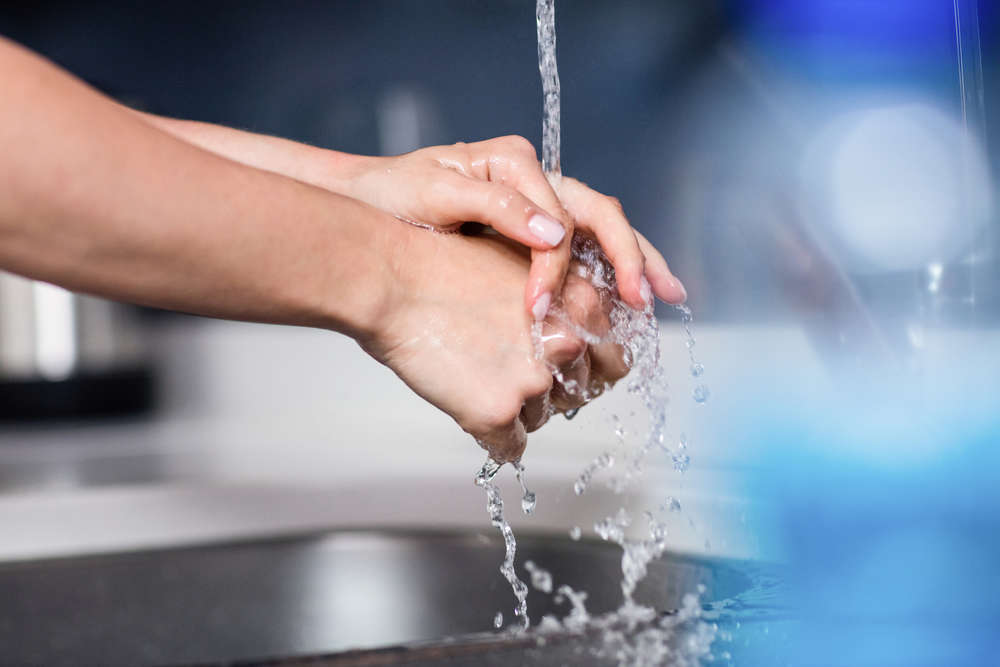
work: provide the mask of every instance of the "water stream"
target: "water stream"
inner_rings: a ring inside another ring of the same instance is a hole
[[[543,170],[546,174],[561,175],[560,149],[561,145],[560,127],[560,114],[561,94],[556,55],[556,41],[554,0],[536,0],[536,19],[538,58],[544,98],[543,108],[542,161]]]
[[[662,664],[669,658],[672,665],[697,665],[708,654],[715,635],[714,627],[700,620],[699,592],[686,595],[682,610],[660,617],[658,611],[634,601],[636,586],[645,577],[649,563],[663,554],[667,547],[667,525],[651,510],[642,511],[649,537],[638,539],[627,536],[633,518],[623,506],[613,514],[594,523],[595,534],[622,547],[622,605],[614,612],[592,617],[584,606],[587,595],[564,584],[556,587],[551,574],[530,560],[524,564],[533,588],[548,594],[556,590],[555,601],[569,605],[568,615],[561,619],[547,615],[538,623],[538,633],[600,629],[601,641],[594,653],[624,665]],[[683,472],[690,462],[687,439],[682,433],[675,445],[668,445],[666,434],[669,394],[665,370],[661,364],[659,324],[651,304],[641,311],[633,309],[618,298],[614,272],[597,242],[578,236],[573,241],[573,255],[596,290],[602,293],[610,304],[610,331],[602,335],[587,331],[578,332],[589,344],[610,341],[620,345],[631,368],[626,390],[638,398],[648,415],[648,427],[642,438],[631,444],[622,421],[614,416],[614,445],[587,464],[573,484],[575,495],[583,495],[595,477],[610,470],[615,472],[606,483],[616,493],[621,494],[643,475],[646,460],[653,450],[667,453],[676,471]],[[539,66],[544,96],[542,165],[547,176],[556,188],[561,174],[560,151],[560,89],[555,50],[554,0],[537,0],[536,11]],[[512,588],[517,604],[514,612],[527,630],[530,626],[526,601],[528,587],[514,572],[515,537],[504,516],[500,491],[492,480],[501,466],[488,457],[475,482],[485,489],[491,522],[501,531],[507,549],[500,570]],[[705,367],[696,359],[691,310],[686,306],[679,306],[692,378],[697,382],[691,394],[698,404],[708,401],[709,391],[701,381]],[[523,463],[512,465],[522,491],[522,510],[529,515],[535,508],[535,495],[526,488]],[[589,401],[595,394],[593,388],[581,387],[552,367],[553,376],[569,392]],[[660,514],[681,511],[677,499],[667,496],[658,509]],[[541,328],[537,325],[531,329],[536,357],[541,358]],[[549,315],[573,327],[568,316],[556,302]],[[578,525],[569,529],[572,540],[580,539],[582,532]],[[503,623],[503,614],[498,612],[493,625],[499,629]],[[675,642],[679,632],[684,632],[684,642]]]

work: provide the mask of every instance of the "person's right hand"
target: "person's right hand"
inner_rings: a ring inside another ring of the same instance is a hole
[[[476,438],[498,462],[517,460],[525,449],[526,433],[541,427],[553,412],[580,406],[580,393],[554,383],[550,365],[594,395],[627,374],[622,347],[609,343],[589,347],[570,324],[602,336],[609,329],[608,304],[587,281],[571,271],[562,294],[562,311],[572,320],[568,324],[551,317],[543,324],[544,362],[536,359],[530,332],[531,322],[523,307],[523,287],[529,271],[529,259],[523,249],[497,236],[438,235],[399,222],[398,229],[388,229],[394,250],[392,284],[375,331],[359,341],[369,354],[388,366],[418,394],[453,417],[462,428]]]
[[[571,260],[570,242],[577,231],[597,240],[615,269],[621,299],[635,308],[643,308],[654,294],[669,303],[681,303],[686,296],[679,280],[671,273],[662,255],[632,228],[617,199],[603,195],[575,179],[558,176],[551,180],[544,174],[531,142],[519,136],[505,136],[478,142],[429,147],[394,157],[339,156],[338,167],[324,186],[377,207],[398,217],[447,231],[471,221],[488,225],[500,234],[532,249],[532,264],[524,288],[524,308],[537,319],[544,317],[550,303],[559,295]]]

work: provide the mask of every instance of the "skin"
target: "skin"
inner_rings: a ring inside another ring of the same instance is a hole
[[[575,230],[597,239],[614,266],[622,299],[637,309],[649,301],[640,278],[644,276],[652,287],[652,294],[671,304],[683,303],[687,294],[682,284],[671,272],[663,256],[640,234],[631,227],[618,200],[602,194],[569,177],[557,177],[552,184],[542,171],[532,143],[520,136],[508,136],[475,143],[428,147],[401,156],[373,157],[329,151],[285,140],[208,124],[141,114],[144,119],[171,134],[233,160],[285,175],[366,202],[399,217],[450,230],[470,220],[490,225],[499,233],[532,249],[531,273],[525,287],[525,308],[530,313],[544,294],[549,300],[560,292],[570,261],[570,240]],[[565,229],[563,240],[554,247],[535,236],[529,228],[530,219],[540,213]]]
[[[449,210],[451,187],[434,185],[459,173],[436,159],[350,157],[276,139],[186,123],[214,138],[229,137],[243,150],[237,160],[111,101],[47,61],[7,40],[0,39],[0,73],[6,89],[0,100],[0,268],[99,296],[216,317],[327,328],[353,337],[374,358],[390,367],[417,393],[449,414],[500,461],[519,459],[525,445],[525,433],[542,425],[552,410],[573,408],[580,402],[553,381],[552,368],[601,388],[627,373],[618,348],[588,345],[556,318],[544,319],[544,359],[534,358],[524,288],[556,265],[560,298],[575,324],[595,329],[607,328],[607,305],[586,281],[566,275],[568,239],[547,250],[528,244],[531,249],[495,235],[436,234],[399,221],[410,214],[443,227],[478,216],[473,202]],[[565,212],[579,227],[601,239],[593,221],[615,212],[577,182],[563,179]],[[643,266],[657,292],[670,279],[664,265],[615,249],[617,261]],[[399,209],[411,199],[378,200],[379,192],[396,189],[416,195],[414,209]],[[500,231],[521,242],[514,217],[490,219]],[[615,227],[614,234],[640,244],[633,232]]]

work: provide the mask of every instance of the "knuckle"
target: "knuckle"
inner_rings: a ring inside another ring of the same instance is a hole
[[[604,198],[607,205],[611,207],[615,212],[619,213],[623,213],[624,209],[622,203],[618,198],[613,196],[605,195]]]
[[[603,306],[601,297],[595,289],[589,284],[582,284],[578,289],[574,290],[574,301],[581,311],[585,321],[589,321],[590,317],[595,314],[603,312]]]
[[[491,184],[485,184],[484,189],[488,207],[494,211],[498,209],[501,212],[513,210],[511,205],[516,198],[520,196],[518,192],[511,187],[501,184]]]
[[[513,152],[522,155],[529,155],[534,159],[536,156],[535,148],[531,141],[520,135],[508,135],[504,140],[509,149]]]
[[[529,379],[525,387],[525,393],[528,398],[538,398],[547,394],[551,389],[553,382],[553,378],[550,372],[543,368],[539,368]]]
[[[546,357],[549,362],[561,368],[572,364],[584,356],[588,346],[585,340],[567,330],[563,329],[556,334],[551,336],[546,345]]]
[[[564,360],[563,363],[568,364],[575,362],[583,357],[587,349],[587,343],[581,338],[577,336],[566,336],[557,343],[557,348],[556,353]]]
[[[477,420],[481,433],[490,433],[505,428],[515,421],[519,416],[522,406],[522,402],[512,397],[501,399],[497,399],[486,405],[483,411]]]

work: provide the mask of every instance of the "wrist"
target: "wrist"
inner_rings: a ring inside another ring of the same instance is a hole
[[[359,155],[326,149],[316,149],[318,153],[313,161],[314,168],[309,180],[314,184],[333,192],[354,198],[359,199],[359,183],[363,175],[370,172],[382,158],[374,156]]]
[[[331,271],[326,281],[322,282],[317,298],[320,326],[346,334],[366,346],[379,337],[392,313],[396,283],[399,277],[399,257],[404,239],[400,237],[406,226],[381,211],[362,202],[342,196],[344,227],[338,244],[351,248],[347,255],[352,258],[341,270]]]

